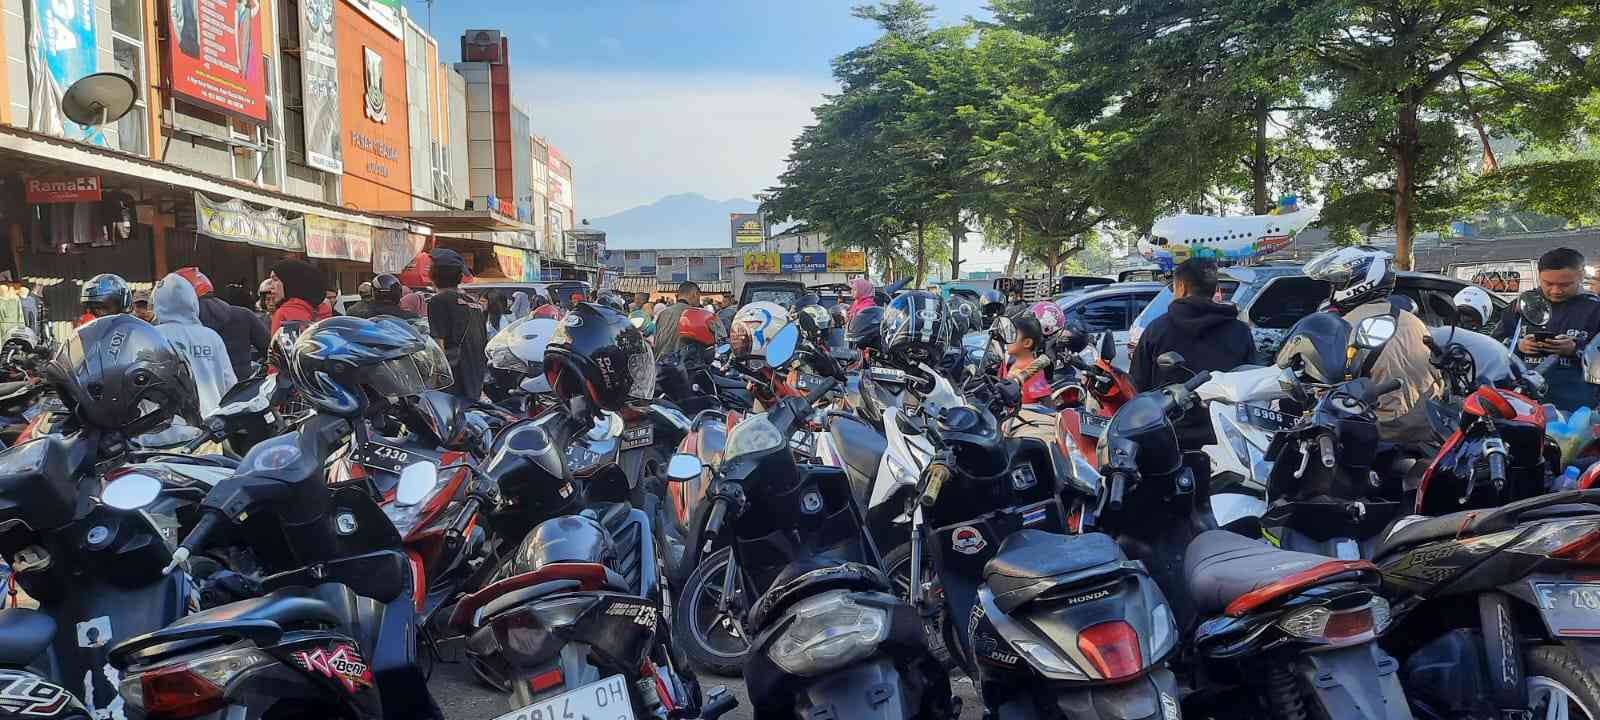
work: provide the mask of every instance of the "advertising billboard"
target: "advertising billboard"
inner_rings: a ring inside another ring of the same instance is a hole
[[[817,252],[806,252],[804,253],[782,253],[780,266],[783,273],[815,273],[827,271],[828,259],[827,253]]]
[[[197,232],[216,239],[247,244],[277,250],[297,252],[305,248],[305,224],[301,218],[288,219],[276,208],[256,209],[237,199],[216,203],[197,191],[195,197]]]
[[[374,23],[387,32],[397,38],[401,37],[403,26],[401,18],[401,0],[348,0],[350,5],[368,17]]]
[[[300,19],[302,91],[305,138],[306,165],[323,171],[337,174],[343,172],[339,97],[338,56],[335,32],[334,0],[300,0]]]
[[[308,257],[370,262],[372,258],[373,243],[372,226],[307,214],[304,218],[305,224],[305,250]]]
[[[185,99],[242,119],[263,123],[268,122],[265,63],[261,38],[262,0],[174,0],[170,3],[171,29],[168,39],[167,63],[172,91]]]
[[[866,254],[861,251],[841,251],[837,250],[827,252],[827,271],[831,272],[866,273]]]
[[[780,272],[781,264],[779,252],[751,252],[743,255],[745,274],[776,274]]]
[[[344,167],[342,178],[342,201],[346,206],[369,210],[409,209],[412,205],[411,156],[404,44],[345,1],[334,6],[338,31],[336,39],[341,150]],[[419,152],[427,152],[429,148],[415,148]]]
[[[738,244],[759,244],[766,240],[766,229],[761,215],[753,213],[730,213],[730,219],[733,243]]]
[[[97,51],[94,4],[90,1],[36,0],[32,14],[34,24],[33,37],[37,38],[37,53],[46,71],[34,93],[30,129],[79,141],[103,145],[106,141],[103,133],[97,128],[85,128],[65,118],[60,109],[60,98],[74,82],[97,71]]]

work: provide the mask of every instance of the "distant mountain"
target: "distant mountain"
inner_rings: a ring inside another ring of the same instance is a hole
[[[651,249],[729,247],[731,243],[730,213],[755,212],[758,203],[751,199],[713,200],[697,193],[684,193],[667,196],[650,204],[636,207],[609,216],[590,219],[593,228],[607,232],[607,249]]]

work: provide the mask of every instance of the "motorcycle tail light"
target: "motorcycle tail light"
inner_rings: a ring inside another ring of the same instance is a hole
[[[222,652],[189,662],[154,669],[123,681],[124,700],[141,706],[147,715],[171,718],[190,718],[214,712],[225,706],[224,689],[237,676],[258,666],[275,662],[273,658],[257,650],[244,649]]]
[[[1335,646],[1349,645],[1367,641],[1375,637],[1385,629],[1390,622],[1391,612],[1388,602],[1381,598],[1374,598],[1365,605],[1350,610],[1334,611],[1322,606],[1304,608],[1285,615],[1276,625],[1286,633],[1303,639],[1319,641]]]
[[[1125,621],[1115,620],[1097,624],[1083,630],[1079,635],[1078,648],[1101,675],[1108,680],[1118,680],[1134,676],[1144,669],[1137,632]]]
[[[1544,556],[1583,565],[1600,565],[1600,521],[1592,519],[1583,519],[1560,522],[1551,522],[1543,524],[1509,547],[1510,551]]]

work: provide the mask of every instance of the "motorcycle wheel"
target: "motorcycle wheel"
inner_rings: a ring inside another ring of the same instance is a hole
[[[942,600],[942,590],[936,580],[929,580],[932,576],[932,567],[924,567],[924,582],[931,585],[928,601],[935,607],[932,613],[924,613],[924,635],[929,651],[948,671],[959,667],[950,649],[951,638],[947,634],[948,626]],[[884,556],[883,561],[896,595],[911,602],[910,577],[910,543],[904,543],[897,546]]]
[[[1528,686],[1530,707],[1534,717],[1564,720],[1600,720],[1600,679],[1583,665],[1575,653],[1565,647],[1555,646],[1541,646],[1530,649],[1526,656],[1526,681]]]
[[[727,547],[705,558],[688,577],[674,610],[676,617],[676,644],[696,666],[712,674],[724,677],[741,677],[743,661],[749,650],[748,640],[743,635],[735,615],[742,612],[743,608],[731,608],[729,613],[719,612],[718,606],[731,552]]]

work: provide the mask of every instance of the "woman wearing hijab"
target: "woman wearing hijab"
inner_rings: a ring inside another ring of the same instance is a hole
[[[513,295],[513,299],[511,307],[511,319],[516,320],[526,318],[531,311],[529,298],[527,293],[522,291],[516,291]]]
[[[291,259],[280,262],[272,268],[271,277],[281,286],[282,299],[272,314],[270,332],[275,335],[284,322],[311,323],[331,316],[331,312],[325,305],[326,286],[321,271],[304,261]]]
[[[871,281],[864,277],[859,277],[850,281],[849,285],[852,289],[854,300],[848,310],[847,317],[853,319],[857,313],[866,308],[875,306],[874,297],[874,287]]]
[[[486,295],[485,311],[487,334],[491,337],[496,334],[515,318],[511,315],[506,297],[502,291],[489,291]]]

